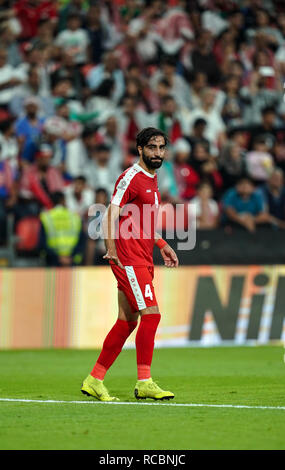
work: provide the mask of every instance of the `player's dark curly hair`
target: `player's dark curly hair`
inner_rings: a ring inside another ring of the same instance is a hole
[[[138,134],[136,138],[136,147],[138,148],[139,146],[143,148],[146,144],[147,145],[150,139],[155,136],[161,136],[164,138],[166,146],[169,142],[169,139],[167,135],[162,131],[159,129],[152,127],[148,127],[143,129],[138,133]]]

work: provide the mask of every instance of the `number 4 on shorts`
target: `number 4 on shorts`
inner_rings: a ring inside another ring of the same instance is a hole
[[[153,295],[151,289],[150,284],[146,284],[145,287],[145,298],[149,297],[152,301],[153,299]]]

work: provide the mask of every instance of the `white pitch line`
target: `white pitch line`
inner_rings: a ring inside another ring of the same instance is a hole
[[[94,405],[96,404],[119,405],[156,406],[184,407],[203,407],[222,408],[245,409],[260,409],[281,410],[285,410],[285,406],[261,406],[243,405],[221,404],[208,404],[186,403],[155,403],[122,402],[116,401],[112,402],[88,401],[73,401],[51,400],[22,399],[8,398],[0,398],[0,402],[9,402],[32,403],[59,404],[90,404]]]

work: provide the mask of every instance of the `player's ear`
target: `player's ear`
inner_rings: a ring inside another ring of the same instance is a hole
[[[140,158],[142,154],[142,150],[143,150],[141,146],[138,146],[137,148]]]

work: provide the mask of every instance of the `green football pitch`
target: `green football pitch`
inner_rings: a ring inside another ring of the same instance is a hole
[[[136,401],[133,394],[136,377],[136,361],[135,350],[124,350],[107,374],[105,381],[110,393],[121,398],[119,403],[100,403],[87,397],[80,392],[81,381],[89,372],[98,356],[98,351],[76,350],[0,351],[0,449],[96,450],[166,450],[225,449],[285,449],[285,376],[284,349],[280,346],[259,346],[253,347],[155,349],[152,371],[153,378],[164,388],[175,392],[175,400],[167,402]]]

